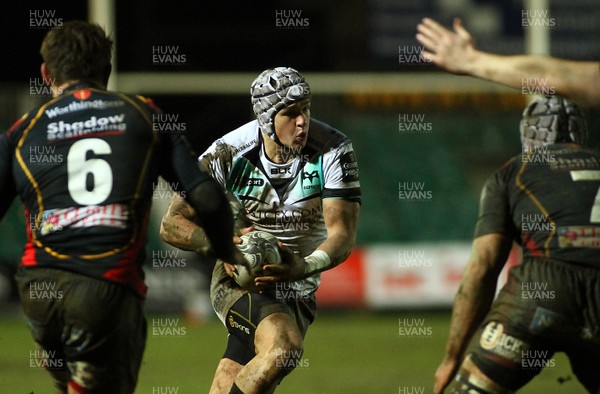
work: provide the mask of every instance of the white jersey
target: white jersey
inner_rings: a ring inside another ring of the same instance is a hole
[[[327,237],[322,208],[322,198],[337,198],[360,202],[360,192],[357,163],[350,140],[345,135],[322,122],[311,119],[306,146],[294,159],[285,164],[274,163],[265,154],[257,121],[252,121],[229,133],[213,143],[200,157],[201,167],[233,194],[244,210],[245,215],[256,229],[269,232],[300,256],[305,257],[312,253]],[[300,291],[315,292],[320,282],[320,274],[298,282]]]

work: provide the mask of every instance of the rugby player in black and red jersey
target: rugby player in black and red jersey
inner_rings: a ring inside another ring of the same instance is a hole
[[[587,134],[583,114],[573,101],[554,96],[535,100],[524,112],[520,127],[524,153],[511,159],[490,177],[483,188],[471,257],[455,299],[445,358],[436,371],[434,392],[442,393],[447,386],[452,393],[508,393],[520,389],[545,367],[552,366],[554,352],[564,352],[569,357],[574,374],[589,392],[597,393],[600,388],[600,375],[597,370],[600,359],[600,152],[582,146]],[[511,269],[506,283],[494,302],[497,279],[514,241],[523,247],[523,263]]]
[[[111,69],[112,42],[98,25],[73,20],[48,33],[42,44],[42,76],[51,87],[53,99],[23,116],[0,140],[0,219],[17,195],[25,206],[28,240],[17,278],[24,311],[34,339],[45,357],[59,393],[132,393],[135,387],[146,339],[146,323],[143,312],[143,301],[146,294],[142,268],[153,185],[159,175],[185,193],[187,202],[195,207],[216,255],[235,264],[247,264],[233,243],[233,218],[222,188],[208,175],[200,171],[187,141],[182,135],[153,133],[152,115],[159,112],[149,99],[105,90]]]

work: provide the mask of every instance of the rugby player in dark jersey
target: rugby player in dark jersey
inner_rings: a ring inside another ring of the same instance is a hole
[[[112,42],[98,25],[73,20],[49,32],[42,43],[42,76],[51,87],[53,99],[25,115],[6,133],[0,136],[0,218],[4,215],[15,197],[19,196],[25,207],[28,239],[17,280],[25,314],[35,341],[60,393],[132,393],[135,387],[146,339],[146,323],[143,313],[143,301],[146,294],[142,268],[153,185],[159,175],[181,190],[198,214],[216,255],[228,262],[246,264],[245,259],[233,244],[233,217],[221,187],[198,168],[195,157],[183,135],[153,133],[152,117],[158,110],[151,101],[142,97],[107,91],[106,86],[109,77]]]
[[[535,100],[524,112],[520,127],[524,153],[511,159],[490,177],[483,188],[471,257],[455,299],[445,358],[436,371],[435,393],[442,393],[447,386],[452,393],[509,393],[521,388],[545,367],[552,366],[554,352],[564,352],[569,357],[574,374],[589,392],[597,393],[600,388],[600,375],[597,370],[600,359],[600,152],[583,147],[586,135],[586,127],[582,113],[573,101],[554,96]],[[522,246],[522,263],[511,269],[506,283],[494,302],[497,278],[507,259],[513,240]]]

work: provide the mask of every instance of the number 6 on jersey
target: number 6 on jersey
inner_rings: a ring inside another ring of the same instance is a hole
[[[68,184],[68,188],[71,198],[77,203],[81,205],[96,205],[105,201],[109,196],[112,190],[113,184],[113,177],[112,170],[107,161],[97,158],[85,159],[89,151],[97,155],[108,154],[112,152],[109,144],[104,140],[97,138],[90,138],[78,141],[73,144],[69,150],[67,158]],[[88,188],[88,176],[92,176],[91,188]]]

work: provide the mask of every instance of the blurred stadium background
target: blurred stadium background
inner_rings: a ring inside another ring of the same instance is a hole
[[[600,8],[595,0],[526,2],[514,0],[367,0],[297,1],[281,0],[175,3],[136,0],[118,2],[97,0],[88,2],[42,1],[4,4],[3,34],[5,55],[0,76],[0,128],[5,131],[18,117],[49,97],[39,78],[39,45],[48,29],[70,19],[96,20],[116,37],[116,71],[111,80],[112,89],[151,96],[169,117],[173,127],[186,134],[200,153],[217,137],[252,119],[248,90],[251,82],[261,70],[278,65],[291,65],[305,74],[313,90],[312,116],[338,127],[352,139],[360,165],[363,200],[357,247],[348,262],[325,274],[318,295],[321,313],[307,336],[304,363],[281,384],[281,393],[415,393],[432,391],[434,371],[442,357],[448,328],[451,302],[468,256],[480,189],[487,175],[520,150],[517,122],[528,98],[520,92],[470,78],[442,73],[418,55],[420,48],[414,37],[418,21],[427,15],[449,26],[453,16],[461,16],[482,49],[498,53],[533,51],[580,60],[600,60]],[[158,223],[170,196],[169,190],[157,185],[148,245],[148,343],[137,393],[207,393],[212,374],[225,346],[225,331],[213,315],[206,292],[211,263],[169,248],[158,239]],[[20,311],[12,279],[25,241],[23,206],[17,201],[0,225],[0,393],[50,393],[49,376],[32,360],[33,342]],[[563,356],[556,355],[555,362],[522,392],[583,392]],[[587,111],[591,146],[600,147],[598,111]],[[527,16],[548,24],[540,30],[526,26]],[[419,198],[408,198],[404,191],[419,190]],[[530,8],[550,12],[524,15]]]

